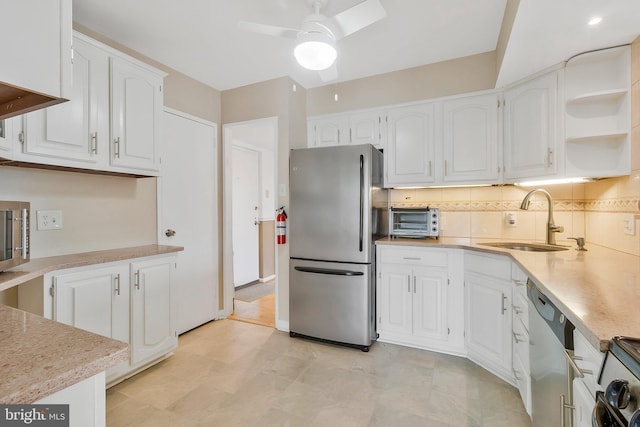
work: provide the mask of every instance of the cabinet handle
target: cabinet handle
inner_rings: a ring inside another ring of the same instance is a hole
[[[568,363],[574,372],[577,378],[584,378],[584,374],[593,375],[593,371],[586,369],[582,369],[576,364],[575,360],[582,360],[582,358],[578,357],[572,355],[568,350],[564,349],[565,356]]]
[[[548,148],[548,165],[551,166],[553,165],[553,150],[550,148]]]
[[[408,275],[408,291],[410,294],[411,290],[411,275]]]
[[[97,132],[93,132],[91,135],[91,153],[92,153],[97,155],[98,151],[97,148]]]
[[[416,294],[416,276],[414,276],[413,279],[413,293]]]
[[[519,306],[513,305],[512,304],[512,308],[514,312],[518,315],[523,313],[523,311]]]
[[[513,278],[512,283],[513,283],[517,286],[526,286],[526,282],[520,280],[514,279]]]
[[[514,378],[518,381],[519,381],[523,378],[518,375],[518,371],[516,369],[512,369],[513,375],[514,373]]]
[[[403,257],[404,260],[408,260],[419,261],[422,259],[419,257]]]
[[[114,277],[115,291],[116,295],[120,295],[120,274],[118,274]]]
[[[516,344],[522,342],[526,341],[524,340],[519,338],[520,334],[518,334],[514,332],[512,332],[513,339]]]
[[[448,164],[447,160],[444,160],[444,176],[448,176]]]
[[[114,156],[117,158],[121,157],[120,156],[120,137],[118,137],[114,139]]]
[[[505,303],[507,298],[503,292],[502,294],[501,311],[503,315],[504,315],[507,309],[506,305]]]
[[[349,132],[349,142],[352,143],[353,141],[352,134],[352,130],[350,127]]]
[[[565,403],[565,395],[561,393],[560,398],[560,412],[561,410],[560,419],[561,423],[560,425],[561,427],[565,427],[566,426],[565,419],[564,415],[565,409],[575,409],[575,406]]]
[[[134,275],[134,284],[136,289],[139,290],[140,288],[140,275],[139,271],[136,271]]]

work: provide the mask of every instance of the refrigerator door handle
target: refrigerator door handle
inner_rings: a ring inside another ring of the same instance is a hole
[[[320,274],[336,275],[343,276],[361,276],[365,274],[360,271],[344,270],[308,267],[297,266],[293,268],[297,271],[309,273]]]
[[[364,157],[361,153],[359,161],[360,163],[360,206],[359,229],[359,251],[363,253],[364,218],[364,190],[365,192],[364,185]]]

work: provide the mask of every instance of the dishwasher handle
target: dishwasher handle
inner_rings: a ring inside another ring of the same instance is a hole
[[[335,269],[328,269],[324,268],[308,267],[297,266],[293,268],[297,271],[316,274],[323,274],[343,276],[361,276],[365,274],[360,271],[345,270]]]

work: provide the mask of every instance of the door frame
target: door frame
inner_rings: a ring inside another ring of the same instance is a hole
[[[273,188],[277,190],[278,168],[278,116],[266,118],[223,124],[222,131],[222,154],[223,162],[222,166],[223,186],[223,207],[222,211],[223,221],[223,245],[222,249],[223,291],[223,313],[225,317],[231,314],[233,310],[233,301],[235,290],[234,286],[233,263],[232,201],[232,161],[233,135],[234,129],[243,126],[266,126],[271,128],[273,143],[274,179]],[[277,245],[274,238],[274,250],[276,255],[275,270],[275,307],[276,325],[279,318],[279,276],[277,254],[278,254]]]

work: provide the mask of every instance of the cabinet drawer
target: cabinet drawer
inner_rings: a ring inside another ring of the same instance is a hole
[[[581,333],[576,329],[574,332],[574,358],[577,365],[583,372],[584,378],[581,378],[593,396],[595,396],[595,392],[600,389],[597,381],[603,358],[604,355],[593,347]],[[584,372],[584,370],[592,372]]]
[[[514,292],[513,301],[513,305],[512,305],[514,317],[514,323],[517,317],[522,324],[528,333],[529,330],[529,307],[527,298],[525,293],[524,297],[520,292]]]
[[[525,374],[529,376],[530,370],[530,366],[529,335],[523,324],[518,317],[514,317],[513,322],[513,336],[512,334],[514,354],[522,363]]]
[[[419,248],[397,247],[388,247],[379,247],[379,254],[380,256],[379,263],[389,263],[409,265],[415,265],[435,267],[447,267],[448,263],[448,251],[445,249],[431,249]]]
[[[507,281],[511,281],[511,266],[512,262],[505,256],[492,256],[466,252],[464,260],[465,264],[465,270],[475,272]]]

